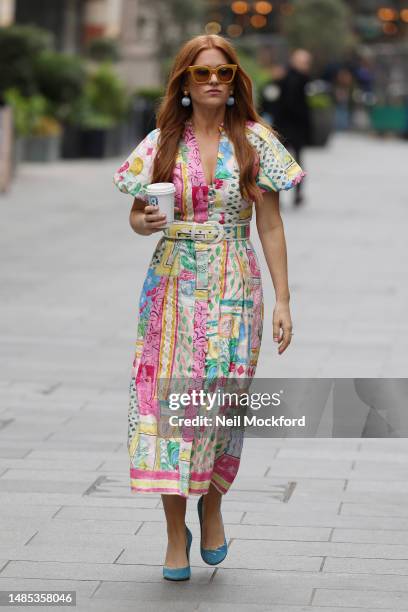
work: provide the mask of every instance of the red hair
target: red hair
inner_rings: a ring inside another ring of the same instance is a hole
[[[261,123],[275,135],[271,127],[260,117],[255,108],[252,92],[252,82],[249,76],[240,65],[237,53],[233,46],[221,36],[213,34],[211,35],[199,35],[186,42],[176,56],[169,77],[165,93],[157,112],[156,127],[160,128],[160,134],[157,153],[154,160],[152,182],[171,182],[178,149],[179,142],[184,130],[184,123],[192,114],[192,107],[183,107],[181,103],[182,91],[186,75],[185,71],[188,66],[194,64],[195,59],[202,50],[216,48],[225,54],[228,63],[237,64],[237,69],[234,81],[234,90],[235,104],[230,107],[226,106],[224,122],[224,128],[234,147],[236,157],[240,172],[240,178],[239,185],[242,196],[249,201],[262,201],[262,191],[256,184],[255,178],[258,159],[257,153],[246,137],[245,121],[250,120]]]

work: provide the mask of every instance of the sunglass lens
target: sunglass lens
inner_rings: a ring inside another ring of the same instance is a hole
[[[232,79],[233,75],[233,69],[229,67],[223,67],[219,69],[218,74],[220,81],[228,81]]]
[[[194,71],[195,78],[197,82],[205,82],[209,79],[209,75],[210,73],[208,69],[204,68],[196,68]]]

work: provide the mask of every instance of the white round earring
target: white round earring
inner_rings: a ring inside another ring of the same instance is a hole
[[[185,107],[187,107],[191,105],[191,99],[188,95],[188,93],[186,90],[184,93],[183,99],[182,97],[181,104]]]
[[[235,99],[233,95],[231,94],[233,93],[231,93],[227,100],[226,104],[229,106],[233,106],[235,103]]]

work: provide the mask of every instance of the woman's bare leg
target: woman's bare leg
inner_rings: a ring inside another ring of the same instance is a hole
[[[188,561],[186,553],[187,542],[185,524],[186,499],[176,494],[163,494],[161,496],[166,518],[167,524],[168,545],[164,565],[174,568],[184,567],[188,565]]]
[[[225,535],[221,510],[222,495],[211,483],[207,494],[203,496],[203,517],[202,540],[202,544],[203,548],[214,549],[224,544]]]

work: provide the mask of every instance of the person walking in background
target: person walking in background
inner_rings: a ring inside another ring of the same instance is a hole
[[[306,89],[312,65],[312,55],[305,49],[295,49],[291,54],[288,68],[283,76],[273,81],[264,88],[261,95],[260,106],[261,113],[266,117],[282,139],[283,143],[291,152],[299,164],[302,165],[302,149],[311,141],[311,120],[310,111],[307,100]],[[302,183],[298,183],[295,190],[294,204],[299,206],[303,201]],[[276,87],[276,93],[272,98],[266,94],[271,87]]]
[[[170,415],[168,401],[157,386],[165,379],[167,388],[173,380],[181,379],[200,392],[220,382],[222,386],[244,389],[255,375],[263,328],[263,295],[259,260],[249,237],[252,212],[255,203],[257,227],[275,288],[276,302],[272,320],[273,336],[280,354],[290,345],[292,333],[287,275],[286,243],[279,208],[279,191],[293,187],[305,174],[254,108],[251,79],[240,65],[236,51],[226,39],[217,35],[202,35],[189,40],[177,53],[157,119],[157,128],[149,133],[115,172],[114,181],[119,190],[134,197],[129,222],[136,233],[143,235],[164,231],[151,258],[139,303],[138,333],[130,387],[128,442],[131,491],[143,493],[161,493],[167,524],[168,544],[163,576],[171,581],[190,579],[189,552],[193,535],[185,524],[186,500],[191,494],[200,496],[197,506],[201,532],[200,552],[203,560],[211,566],[220,563],[228,553],[221,512],[221,498],[229,490],[238,472],[243,439],[243,429],[174,427],[169,436],[159,428],[163,418]],[[149,184],[171,181],[175,187],[175,220],[165,228],[166,218],[155,206],[148,205],[146,189]],[[206,405],[197,408],[188,404],[182,417],[211,416]],[[226,415],[226,406],[215,409]]]
[[[350,129],[352,125],[353,99],[352,92],[353,94],[354,79],[353,74],[349,68],[343,65],[336,74],[333,85],[333,93],[335,104],[335,126],[336,130],[346,130]]]

